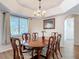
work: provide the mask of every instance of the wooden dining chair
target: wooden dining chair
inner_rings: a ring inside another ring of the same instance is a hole
[[[27,33],[26,37],[27,35],[27,40],[30,40],[31,39],[31,35],[32,34],[28,33]]]
[[[37,32],[33,32],[32,34],[32,38],[33,40],[37,40],[38,36],[38,33]]]
[[[57,49],[60,54],[61,58],[62,56],[60,49],[60,44],[61,38],[61,34],[58,34],[57,39]]]
[[[48,38],[50,39],[49,40],[47,50],[46,55],[46,59],[50,59],[51,54],[52,50],[52,46],[54,45],[54,37],[52,36]]]
[[[53,36],[54,40],[54,45],[52,47],[52,53],[53,59],[54,59],[54,58],[56,54],[57,59],[58,59],[57,47],[56,44],[57,46],[57,40],[58,32],[53,32],[52,31],[51,36]]]
[[[53,35],[54,39],[56,39],[57,41],[58,32],[52,32],[51,35],[52,37]]]
[[[53,53],[52,53],[53,59],[56,54],[56,58],[59,59],[58,55],[60,54],[62,58],[62,55],[60,50],[60,40],[61,40],[61,34],[58,34],[56,38],[54,38],[55,39],[55,42],[53,48],[52,48]],[[58,54],[59,51],[59,54]],[[56,39],[57,38],[57,39]]]
[[[23,33],[22,36],[23,41],[25,38],[26,41],[31,39],[31,34],[29,33]]]
[[[54,44],[54,37],[52,36],[50,37],[49,38],[48,45],[46,49],[46,54],[43,56],[41,56],[43,57],[39,59],[43,59],[42,58],[45,59],[50,59],[51,54],[52,52],[52,48],[54,47],[52,47]],[[43,49],[42,53],[44,51]]]
[[[10,39],[13,50],[13,59],[24,59],[24,57],[22,53],[21,44],[19,39],[17,38],[15,38],[11,37]]]
[[[31,34],[29,33],[23,33],[22,36],[22,40],[25,40],[27,44],[28,40],[32,39],[31,38]],[[24,53],[26,53],[31,51],[31,48],[28,46],[22,45],[23,54]],[[26,50],[28,51],[25,51]]]

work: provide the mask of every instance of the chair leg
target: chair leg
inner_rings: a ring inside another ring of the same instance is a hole
[[[62,56],[60,49],[60,46],[58,46],[58,50],[60,54],[61,58]]]
[[[57,59],[59,59],[57,51],[57,45],[54,50],[54,52],[56,56]]]
[[[57,51],[56,50],[55,54],[57,58],[58,59],[59,59]]]
[[[40,54],[41,54],[41,50],[39,48],[37,52],[38,58],[39,59],[41,59]]]
[[[34,59],[33,53],[34,51],[32,48],[32,59]]]
[[[53,59],[54,59],[54,52],[52,52],[52,55]]]
[[[16,57],[15,52],[16,51],[13,51],[13,59],[16,59],[15,55]]]

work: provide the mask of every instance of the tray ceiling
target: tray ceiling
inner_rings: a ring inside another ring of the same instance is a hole
[[[33,13],[34,11],[38,9],[38,4],[39,3],[38,0],[7,0],[6,2],[5,0],[0,0],[0,2],[3,6],[2,7],[4,6],[4,8],[0,8],[1,10],[5,12],[8,11],[9,13],[11,13],[11,14],[15,14],[15,15],[21,15],[25,17],[26,16],[26,17],[31,17],[31,18],[34,18],[35,17]],[[50,16],[58,15],[64,13],[70,10],[71,9],[79,4],[79,1],[78,0],[42,0],[42,9],[45,10],[47,12],[45,17],[50,17]],[[6,9],[6,8],[8,8]],[[1,5],[0,5],[1,6]],[[7,10],[8,9],[8,10]]]
[[[37,0],[16,0],[17,2],[18,3],[22,6],[26,8],[31,8],[29,9],[37,10],[39,5],[39,1]],[[43,10],[47,10],[51,8],[55,7],[62,3],[63,0],[41,0],[41,5]]]

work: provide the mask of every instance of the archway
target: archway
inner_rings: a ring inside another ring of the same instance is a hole
[[[73,46],[74,44],[74,17],[68,17],[65,19],[64,26],[64,45],[68,45]]]

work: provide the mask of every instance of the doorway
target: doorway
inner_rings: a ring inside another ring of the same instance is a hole
[[[74,17],[69,17],[65,19],[64,26],[64,45],[69,46],[74,46]]]

